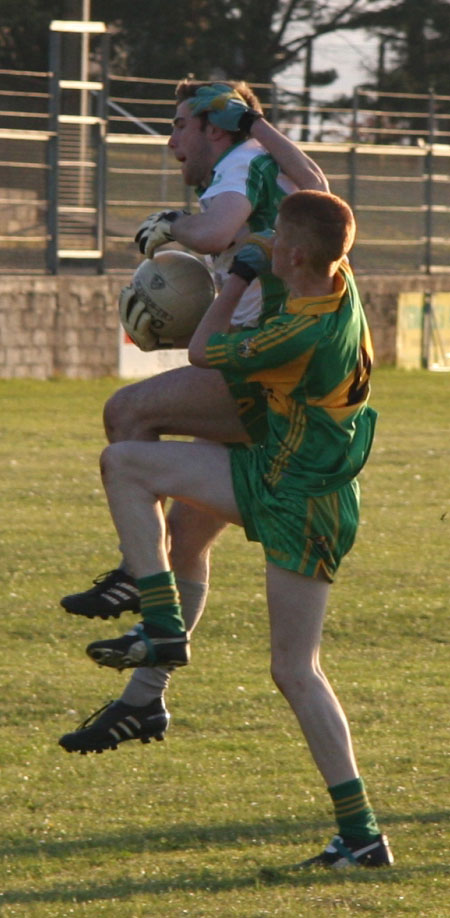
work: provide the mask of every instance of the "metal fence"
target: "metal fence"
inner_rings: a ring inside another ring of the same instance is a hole
[[[186,188],[166,143],[173,114],[175,81],[128,78],[105,74],[102,82],[84,83],[84,117],[65,115],[63,100],[56,119],[54,103],[54,73],[0,71],[0,268],[5,272],[43,273],[57,270],[114,272],[132,269],[138,260],[132,240],[137,226],[148,212],[195,204],[191,190]],[[332,191],[349,200],[357,216],[358,234],[352,257],[356,271],[379,273],[430,273],[450,270],[450,98],[428,94],[401,97],[355,90],[353,105],[347,109],[315,104],[311,94],[289,99],[276,85],[255,85],[267,117],[311,155],[327,173]],[[106,105],[99,105],[99,86],[107,87]],[[65,80],[67,93],[79,88]],[[54,258],[57,235],[59,257]],[[57,161],[54,154],[56,138],[58,146]]]

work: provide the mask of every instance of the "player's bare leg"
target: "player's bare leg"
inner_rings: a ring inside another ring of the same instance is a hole
[[[318,866],[339,867],[357,864],[368,867],[387,866],[393,862],[387,838],[381,834],[362,779],[359,775],[346,716],[321,667],[319,655],[323,623],[330,584],[323,579],[312,579],[270,564],[267,568],[267,592],[271,632],[272,660],[272,673],[274,680],[294,711],[303,732],[312,756],[327,785],[334,806],[338,833],[322,852],[298,864],[298,869]]]
[[[219,442],[249,442],[249,438],[237,412],[236,404],[219,372],[189,366],[173,370],[118,390],[106,404],[104,414],[105,431],[111,443],[126,440],[157,440],[161,434],[187,435]],[[202,511],[174,503],[169,515],[172,566],[177,576],[188,581],[207,583],[209,578],[209,561],[210,549],[218,535],[225,527],[225,523]]]
[[[111,443],[126,440],[156,440],[162,434],[191,436],[219,442],[248,442],[248,437],[237,412],[236,405],[221,374],[217,371],[188,366],[168,371],[145,380],[120,388],[105,404],[104,421],[107,438]]]
[[[235,499],[232,485],[229,452],[226,447],[216,443],[164,441],[157,443],[146,443],[129,441],[108,446],[101,456],[102,477],[112,516],[122,543],[127,562],[137,578],[169,569],[165,532],[165,521],[158,495],[163,494],[217,516],[224,522],[242,523]]]
[[[134,575],[141,594],[142,624],[121,639],[96,642],[88,646],[88,654],[98,663],[120,669],[127,667],[168,665],[177,666],[188,662],[187,642],[189,637],[186,632],[173,573],[170,568],[166,545],[165,519],[158,495],[162,493],[211,511],[226,521],[242,523],[233,492],[229,452],[223,445],[202,442],[184,443],[178,442],[142,443],[129,441],[111,445],[104,451],[101,461],[102,477],[112,516],[122,544],[127,567]]]
[[[169,546],[171,565],[177,576],[185,580],[191,580],[208,583],[209,579],[210,567],[210,552],[218,537],[226,528],[228,524],[212,514],[180,501],[173,501],[167,516],[167,522],[170,539]]]
[[[170,718],[162,699],[170,677],[170,671],[162,666],[144,666],[135,668],[131,679],[120,699],[95,715],[73,732],[65,734],[59,744],[68,751],[86,752],[117,748],[118,743],[132,739],[148,742],[151,738],[162,739]],[[146,446],[155,455],[159,454],[166,468],[171,460],[166,451],[173,446],[179,451],[180,447],[196,450],[207,450],[207,460],[201,477],[204,473],[203,487],[214,470],[210,498],[216,498],[227,480],[233,502],[232,511],[236,512],[232,491],[227,448],[212,444],[154,443]],[[182,602],[186,628],[190,632],[200,617],[206,598],[206,584],[185,580],[179,576],[177,583]],[[159,546],[157,556],[165,566],[167,560],[165,522],[159,510],[154,513]],[[144,507],[148,508],[151,501],[148,491],[149,480],[146,476],[141,495]],[[210,539],[217,528],[225,525],[222,514],[221,519],[211,516]],[[170,494],[170,481],[165,479],[156,483]],[[138,444],[119,444],[111,449],[125,450]],[[127,504],[132,493],[127,483]],[[182,461],[183,470],[187,471],[184,457]],[[207,571],[207,553],[203,560]],[[232,521],[238,522],[237,517],[231,516]],[[197,512],[197,508],[189,507]],[[199,467],[196,459],[197,472]]]
[[[105,408],[105,428],[110,439],[131,438],[156,441],[161,433],[168,431],[241,441],[248,439],[237,413],[235,404],[218,372],[186,367],[122,388],[110,399]],[[151,737],[162,738],[170,719],[164,703],[164,694],[170,681],[170,670],[162,666],[136,668],[120,699],[90,718],[76,730],[63,736],[59,742],[67,750],[85,752],[116,748],[118,743],[135,738],[147,743]],[[210,547],[226,524],[221,520],[196,508],[179,505],[174,501],[169,519],[172,530],[171,552],[187,630],[191,632],[201,618],[206,602],[208,590]],[[66,597],[61,602],[66,610],[91,617],[117,615],[127,609],[140,612],[139,594],[135,581],[123,568],[113,570],[106,578],[101,576],[91,590]]]
[[[291,706],[299,722],[317,766],[329,786],[353,779],[358,774],[346,717],[320,665],[320,645],[329,589],[329,583],[324,579],[311,578],[268,564],[267,569],[267,593],[271,631],[272,675],[276,684]]]
[[[126,440],[156,441],[163,433],[196,436],[218,441],[248,442],[248,436],[237,412],[236,405],[220,373],[189,366],[176,369],[119,389],[106,404],[104,413],[105,431],[111,443]],[[223,521],[214,522],[211,515],[205,516],[199,511],[179,510],[174,504],[169,521],[173,527],[172,549],[176,575],[193,584],[208,583],[209,550],[215,539],[224,527]],[[122,567],[114,570],[104,578],[100,578],[90,590],[63,597],[62,604],[67,611],[87,616],[116,617],[126,610],[139,612],[139,605],[133,580]],[[206,596],[200,596],[197,611],[203,606]],[[192,620],[198,616],[194,610]]]

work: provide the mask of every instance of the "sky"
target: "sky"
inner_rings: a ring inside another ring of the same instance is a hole
[[[313,92],[314,99],[332,99],[344,94],[350,94],[355,86],[367,80],[367,72],[364,68],[368,65],[375,66],[379,49],[377,39],[364,31],[349,31],[335,32],[321,37],[315,41],[313,55],[313,69],[322,70],[335,69],[339,75],[335,82],[326,87],[314,87]],[[277,84],[291,91],[301,91],[303,84],[303,64],[297,64],[280,74],[277,80]]]

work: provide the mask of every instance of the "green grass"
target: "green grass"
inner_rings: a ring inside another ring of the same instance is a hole
[[[69,756],[57,746],[58,737],[120,692],[128,677],[94,667],[83,652],[88,641],[123,630],[136,618],[124,616],[120,622],[78,621],[59,609],[60,595],[87,586],[92,577],[116,564],[116,542],[99,481],[96,461],[102,445],[101,413],[104,400],[119,381],[2,381],[0,385],[1,517],[0,530],[3,631],[0,758],[2,762],[1,807],[2,915],[26,918],[98,918],[236,918],[327,918],[334,914],[442,918],[448,914],[448,624],[450,513],[450,375],[381,369],[374,374],[373,403],[380,413],[374,452],[362,477],[362,522],[356,546],[343,565],[332,595],[324,637],[323,660],[351,721],[360,766],[383,827],[389,834],[397,863],[388,871],[296,875],[285,868],[319,849],[333,833],[332,807],[291,713],[270,681],[263,571],[259,546],[248,545],[239,529],[230,528],[215,550],[210,604],[194,640],[193,665],[174,676],[169,699],[173,720],[166,742],[147,746],[132,742],[101,756]],[[260,877],[264,867],[283,868],[270,884]]]

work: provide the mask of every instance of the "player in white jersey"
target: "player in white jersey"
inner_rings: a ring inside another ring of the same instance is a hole
[[[262,117],[260,103],[245,84],[200,84],[185,79],[177,88],[178,103],[169,145],[181,167],[185,183],[198,189],[201,213],[165,212],[150,216],[139,229],[137,239],[142,253],[150,258],[157,247],[172,240],[200,254],[213,256],[219,284],[232,260],[236,240],[244,238],[248,231],[273,228],[278,204],[291,187],[328,190],[328,182],[318,166]],[[122,388],[106,403],[104,418],[109,443],[127,440],[157,440],[161,434],[187,435],[223,442],[250,442],[261,437],[260,421],[265,419],[265,402],[261,408],[259,384],[234,391],[225,383],[220,373],[189,365]],[[60,742],[67,750],[84,752],[116,747],[119,742],[134,738],[162,737],[169,721],[163,698],[170,676],[168,668],[137,668],[119,701],[113,702],[94,722],[64,736]],[[202,613],[208,592],[210,548],[225,525],[221,520],[175,501],[170,512],[171,559],[183,605],[186,626],[192,633]],[[139,594],[125,558],[125,564],[98,578],[90,590],[64,597],[60,603],[69,612],[90,617],[117,617],[125,610],[139,612]],[[273,277],[262,291],[253,283],[242,311],[233,317],[233,326],[257,325],[262,308],[266,314],[280,301],[280,282]],[[149,346],[131,320],[127,331],[138,344]]]
[[[280,202],[284,196],[296,190],[295,183],[283,173],[278,164],[257,141],[251,139],[231,147],[215,165],[210,183],[206,189],[200,193],[199,202],[202,213],[207,213],[209,205],[221,194],[235,193],[245,196],[253,208],[247,220],[237,231],[232,244],[222,252],[208,257],[211,262],[217,290],[221,289],[227,277],[234,256],[249,234],[273,226]],[[262,307],[265,312],[279,305],[282,286],[276,277],[271,276],[270,280],[265,280],[263,289],[260,278],[256,278],[249,286],[233,314],[233,326],[253,327],[258,324]]]

